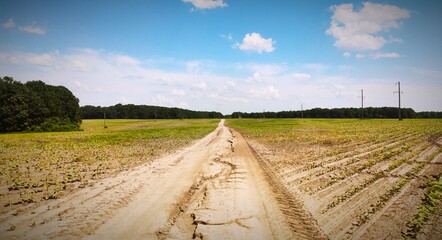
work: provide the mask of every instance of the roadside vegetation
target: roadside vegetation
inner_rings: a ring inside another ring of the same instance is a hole
[[[93,184],[97,180],[148,162],[153,159],[163,155],[172,153],[180,148],[190,145],[193,141],[203,137],[215,129],[219,121],[215,119],[211,120],[203,119],[199,120],[107,120],[105,129],[103,120],[84,120],[81,126],[84,131],[78,132],[0,134],[0,213],[13,210],[23,205],[56,198],[70,191]]]
[[[340,238],[362,237],[373,225],[379,234],[394,230],[387,229],[402,229],[388,236],[395,238],[416,236],[435,209],[440,207],[439,201],[440,197],[440,176],[442,172],[442,119],[410,119],[403,121],[388,119],[359,120],[355,119],[228,119],[227,125],[238,130],[250,143],[286,186],[299,195],[307,202],[312,214],[328,235]],[[390,216],[403,216],[395,220]]]

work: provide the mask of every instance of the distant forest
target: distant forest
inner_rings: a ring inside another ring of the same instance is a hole
[[[235,112],[230,115],[223,116],[223,114],[216,112],[194,111],[177,108],[171,108],[155,106],[126,104],[128,105],[117,104],[113,106],[107,107],[93,106],[87,105],[80,108],[81,119],[99,119],[104,118],[105,113],[107,119],[181,119],[204,118],[291,118],[361,118],[361,108],[341,108],[329,109],[317,108],[301,111],[262,112],[249,113],[243,112]],[[398,118],[398,107],[368,107],[363,109],[363,118]],[[416,113],[412,108],[401,108],[401,114],[402,118],[442,118],[442,112],[420,112]]]
[[[79,109],[79,100],[74,96],[70,90],[62,86],[54,86],[48,85],[41,81],[30,81],[24,84],[15,80],[11,77],[0,78],[0,132],[43,131],[65,131],[80,130],[81,119]]]
[[[117,104],[113,106],[108,107],[92,106],[88,105],[80,107],[80,113],[82,119],[100,119],[104,118],[104,114],[107,119],[184,119],[207,118],[222,118],[223,114],[217,112],[195,111],[177,108],[171,108],[155,106],[126,104],[128,105]]]
[[[248,113],[242,112],[236,112],[232,113],[229,117],[234,118],[303,118],[301,117],[308,118],[361,118],[361,108],[336,108],[332,109],[316,108],[300,111],[261,112]],[[398,118],[398,107],[368,107],[363,109],[363,118]],[[409,108],[401,108],[401,114],[402,118],[442,118],[442,112],[420,112],[416,113],[413,109]]]

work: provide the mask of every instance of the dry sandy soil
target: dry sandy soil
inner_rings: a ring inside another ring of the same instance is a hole
[[[426,181],[432,181],[442,173],[442,140],[440,136],[436,139],[429,141],[420,134],[405,135],[401,138],[393,138],[379,144],[370,144],[349,148],[349,151],[326,158],[313,158],[312,162],[306,162],[298,155],[288,150],[290,146],[276,147],[259,143],[252,139],[247,140],[251,147],[256,153],[256,157],[267,169],[285,188],[289,192],[295,195],[303,204],[304,209],[313,217],[322,232],[330,239],[403,239],[409,230],[407,225],[418,213],[419,208],[426,193]],[[422,229],[412,238],[423,239],[442,239],[442,210],[439,204],[439,209],[428,219]],[[385,150],[395,152],[392,156],[378,158],[385,155]],[[412,147],[408,149],[403,147],[406,143],[410,143]]]
[[[104,179],[93,186],[84,188],[64,197],[18,211],[5,213],[0,218],[0,238],[5,239],[194,239],[321,239],[326,238],[311,215],[305,210],[301,201],[282,184],[277,179],[261,160],[257,159],[247,143],[241,135],[225,126],[223,119],[216,130],[191,146],[171,155],[150,162],[131,171],[124,172],[115,177]]]
[[[422,141],[421,136],[411,134],[378,144],[359,145],[342,154],[306,163],[291,153],[278,152],[278,148],[270,148],[250,139],[246,140],[237,132],[224,126],[223,119],[216,130],[192,145],[173,154],[149,162],[132,170],[124,172],[116,176],[100,180],[94,185],[76,191],[61,198],[29,205],[21,209],[8,212],[0,216],[0,239],[230,239],[400,239],[407,230],[406,225],[416,214],[425,194],[423,186],[426,180],[442,173],[441,137],[433,141]],[[441,239],[442,209],[438,209],[418,235],[416,239]],[[389,149],[399,151],[393,156],[379,162],[372,162],[373,157]],[[404,142],[416,142],[411,149],[401,148]]]

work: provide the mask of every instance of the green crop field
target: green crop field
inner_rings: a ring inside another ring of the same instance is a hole
[[[73,189],[93,184],[95,179],[102,178],[147,162],[152,159],[175,151],[190,144],[195,140],[203,137],[215,129],[219,121],[215,119],[207,120],[106,120],[106,129],[103,120],[84,120],[81,126],[84,131],[73,132],[0,134],[0,212],[9,211],[20,205],[28,203],[39,202],[43,200],[57,198]]]
[[[424,210],[441,211],[435,204],[440,203],[442,195],[436,191],[434,186],[439,186],[442,175],[442,119],[408,119],[403,121],[380,119],[365,120],[351,119],[229,119],[226,124],[240,132],[249,142],[268,166],[295,195],[301,196],[318,222],[329,236],[337,236],[337,238],[351,238],[371,220],[370,226],[378,225],[378,232],[382,233],[381,226],[391,226],[390,222],[399,222],[403,237],[415,237],[423,223],[429,219]],[[392,220],[387,216],[400,216],[401,221]],[[427,204],[431,198],[431,204]]]

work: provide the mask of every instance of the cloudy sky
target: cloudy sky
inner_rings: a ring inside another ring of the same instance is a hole
[[[390,0],[364,2],[358,1],[224,0],[72,1],[5,1],[0,2],[0,76],[11,76],[20,81],[41,80],[49,84],[67,86],[80,100],[80,105],[94,105],[107,106],[119,103],[129,103],[180,107],[195,110],[213,110],[228,114],[234,111],[271,111],[292,110],[316,108],[360,107],[360,90],[364,89],[364,106],[397,106],[396,83],[401,81],[402,105],[420,111],[442,111],[442,1]]]

